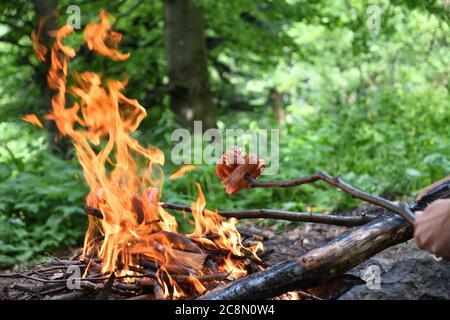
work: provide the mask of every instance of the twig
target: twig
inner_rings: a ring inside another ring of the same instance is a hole
[[[258,255],[260,259],[261,259],[267,256],[268,255],[273,254],[271,253],[275,252],[275,249],[266,249],[264,250],[260,253]]]
[[[319,297],[309,293],[305,291],[300,290],[296,290],[297,293],[303,298],[309,299],[312,300],[325,300]]]
[[[250,188],[292,187],[315,182],[321,180],[344,191],[353,197],[384,208],[388,210],[399,214],[409,222],[414,224],[414,215],[407,206],[400,206],[388,200],[362,191],[346,183],[339,177],[334,177],[322,172],[320,172],[315,174],[297,179],[288,181],[259,182],[247,174],[246,178],[250,183]]]
[[[115,274],[116,273],[112,272],[105,286],[104,287],[96,297],[96,300],[103,300],[107,299],[107,298],[111,292],[111,290],[113,286],[115,278]]]
[[[48,256],[54,260],[58,261],[59,262],[64,265],[68,265],[68,264],[56,257],[47,252],[44,252],[44,254]]]
[[[368,215],[355,217],[351,216],[341,216],[316,213],[307,213],[268,209],[252,209],[250,210],[238,210],[218,211],[217,213],[222,216],[229,218],[233,217],[239,219],[271,218],[291,221],[316,223],[329,224],[341,226],[360,226],[374,219],[376,216]],[[159,205],[163,208],[181,211],[192,212],[191,207],[176,204],[162,203]]]
[[[64,285],[62,286],[61,286],[46,290],[47,291],[42,291],[41,294],[43,296],[56,293],[62,291],[64,291],[68,288],[66,287],[68,286]]]
[[[191,275],[169,274],[171,278],[177,281],[189,281],[192,279],[196,279],[202,281],[222,280],[228,277],[228,273],[217,273],[219,274],[195,275]],[[21,277],[43,283],[60,283],[67,282],[67,279],[44,279],[17,272],[13,277]],[[152,271],[142,270],[143,273],[138,275],[130,275],[116,276],[115,279],[140,278],[157,278],[157,273]],[[77,279],[73,278],[72,281],[79,280],[81,284],[87,287],[93,287],[89,284],[96,281],[102,281],[110,279],[110,276],[106,276],[104,277],[93,277],[81,278]],[[95,288],[98,289],[98,287]]]
[[[330,224],[340,226],[360,226],[374,219],[376,217],[367,215],[363,216],[341,216],[316,213],[290,212],[292,211],[266,209],[251,209],[253,210],[231,211],[223,211],[219,213],[221,216],[228,217],[233,217],[239,219],[269,218],[291,221],[295,221],[317,223]]]
[[[66,260],[58,259],[56,260],[52,260],[48,261],[48,264],[50,264],[54,266],[61,266],[68,267],[66,266],[76,265],[80,266],[80,265],[84,266],[85,264],[83,261],[79,260]]]
[[[28,285],[23,283],[19,283],[15,282],[12,286],[13,289],[34,294],[39,294],[42,289],[42,285]]]
[[[228,273],[215,273],[217,274],[195,275],[172,274],[169,274],[170,277],[176,281],[181,281],[179,282],[187,281],[191,281],[192,279],[196,279],[199,281],[205,281],[222,280],[226,279],[229,275]],[[148,271],[144,269],[138,270],[139,269],[134,269],[135,272],[140,272],[143,274],[139,275],[129,276],[131,279],[132,277],[139,278],[158,278],[157,273],[152,271]]]
[[[11,298],[5,295],[1,294],[0,295],[0,300],[11,300]]]
[[[349,227],[362,225],[374,219],[376,217],[368,215],[355,217],[353,216],[341,216],[317,213],[308,213],[269,209],[252,209],[250,210],[232,210],[218,211],[217,213],[222,216],[229,218],[233,217],[239,219],[245,219],[268,218],[291,221],[328,224]],[[188,212],[192,212],[192,208],[188,206],[168,203],[159,203],[162,208]],[[100,219],[104,218],[102,212],[98,209],[89,206],[85,206],[85,212],[90,215]],[[388,202],[398,210],[401,210],[401,208],[385,199],[379,198],[384,201]],[[366,201],[374,204],[378,204],[373,201]],[[386,208],[386,206],[380,205],[381,206]]]

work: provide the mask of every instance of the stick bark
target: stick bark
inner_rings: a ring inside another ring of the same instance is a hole
[[[255,219],[259,218],[272,219],[276,219],[290,221],[327,224],[348,227],[359,226],[373,220],[376,216],[372,215],[350,216],[342,216],[319,213],[311,213],[295,212],[283,210],[263,209],[251,209],[249,210],[230,210],[218,211],[217,213],[223,217],[227,218],[246,219]],[[192,208],[188,206],[168,203],[162,203],[159,205],[163,208],[180,211],[192,212]],[[99,209],[88,206],[85,206],[85,212],[89,215],[102,219],[103,219],[103,214]]]
[[[316,223],[329,224],[334,225],[351,227],[352,226],[360,226],[374,219],[376,217],[372,215],[352,216],[341,216],[317,213],[308,213],[287,211],[283,210],[263,209],[252,209],[250,210],[230,210],[218,211],[217,213],[223,217],[229,218],[244,219],[268,218],[292,221]],[[191,207],[176,204],[162,203],[161,206],[162,208],[188,212],[192,212]]]
[[[334,177],[322,172],[318,172],[318,173],[308,176],[288,181],[260,182],[247,175],[246,178],[250,183],[250,188],[260,188],[283,187],[281,188],[289,187],[293,187],[305,184],[313,183],[320,180],[325,182],[349,194],[354,198],[379,206],[385,209],[399,214],[412,224],[414,224],[414,215],[408,205],[398,205],[393,202],[378,196],[369,194],[354,187],[345,182],[339,177]]]

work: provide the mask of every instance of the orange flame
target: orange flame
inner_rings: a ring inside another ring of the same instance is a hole
[[[164,153],[156,147],[143,147],[132,135],[146,116],[146,111],[137,100],[128,98],[122,93],[127,85],[126,81],[111,80],[103,81],[99,74],[87,72],[74,75],[74,86],[67,88],[69,62],[76,54],[74,49],[62,43],[64,38],[73,32],[73,27],[65,26],[49,34],[55,38],[51,51],[51,64],[47,79],[49,86],[57,92],[52,99],[52,110],[45,118],[54,120],[61,134],[71,139],[86,180],[91,190],[86,199],[88,205],[101,210],[103,216],[101,220],[90,216],[84,243],[83,257],[90,257],[94,254],[102,260],[102,273],[131,274],[130,267],[137,265],[136,257],[147,259],[160,265],[157,274],[166,298],[171,291],[173,297],[181,297],[186,294],[176,280],[170,276],[170,271],[183,271],[192,276],[188,278],[194,293],[201,293],[206,288],[193,276],[203,274],[202,269],[206,256],[194,242],[189,243],[184,239],[194,239],[217,249],[226,249],[233,255],[242,256],[244,251],[256,252],[256,248],[245,248],[241,243],[240,235],[236,228],[236,219],[225,221],[216,213],[205,209],[206,200],[198,183],[198,200],[192,204],[194,231],[186,237],[179,237],[177,220],[159,205],[163,179],[161,167],[164,163]],[[87,25],[84,32],[85,41],[89,49],[114,60],[124,60],[130,56],[116,51],[122,35],[111,30],[111,16],[101,10],[99,23],[93,22]],[[236,276],[246,273],[243,265],[227,258],[221,270]],[[70,107],[66,107],[66,94],[72,95],[76,102]],[[98,235],[102,237],[100,246],[96,247]],[[35,117],[29,116],[24,120],[33,122]],[[210,234],[216,235],[216,240],[207,239]]]
[[[39,119],[35,114],[28,114],[24,116],[21,119],[34,125],[39,127],[43,128],[43,124],[42,123]]]
[[[177,170],[169,176],[169,180],[175,180],[181,178],[186,173],[190,171],[195,170],[195,165],[186,165]]]
[[[100,22],[98,23],[90,22],[85,28],[84,33],[84,37],[89,49],[94,51],[101,55],[105,56],[117,61],[124,60],[128,58],[131,54],[123,54],[117,51],[118,44],[121,40],[122,36],[120,33],[115,32],[111,30],[112,26],[111,25],[114,21],[113,17],[105,12],[106,11],[100,10]],[[107,46],[107,43],[111,45],[111,47]]]
[[[42,62],[46,61],[46,55],[48,51],[44,44],[43,44],[38,40],[41,36],[43,27],[44,27],[46,19],[41,19],[38,24],[38,27],[34,30],[32,31],[31,36],[31,40],[34,52],[38,59]]]

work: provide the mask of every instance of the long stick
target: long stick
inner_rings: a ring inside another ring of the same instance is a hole
[[[224,217],[230,218],[245,219],[268,218],[292,221],[319,223],[350,227],[362,225],[374,219],[376,217],[371,215],[353,216],[341,216],[316,213],[308,213],[287,211],[283,210],[263,209],[253,209],[249,210],[235,210],[217,211],[218,214]],[[163,208],[181,211],[192,212],[191,207],[176,204],[164,203],[160,203],[161,207]]]
[[[250,188],[292,187],[315,182],[321,180],[344,191],[353,197],[378,206],[399,214],[412,224],[414,224],[414,215],[407,206],[400,206],[388,200],[362,191],[346,183],[339,177],[334,177],[322,172],[318,172],[318,173],[308,176],[288,181],[263,182],[259,182],[247,174],[246,178],[250,183]]]
[[[327,224],[350,227],[362,225],[374,219],[376,217],[372,215],[350,216],[341,216],[316,213],[306,213],[281,210],[263,209],[252,209],[250,210],[234,210],[222,211],[216,212],[221,216],[229,218],[245,219],[268,218],[292,221]],[[188,212],[192,212],[192,208],[188,206],[168,203],[159,203],[162,208]],[[85,212],[89,215],[102,219],[103,215],[100,210],[89,206],[85,206]]]

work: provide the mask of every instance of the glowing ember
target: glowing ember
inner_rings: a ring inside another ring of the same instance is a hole
[[[177,220],[159,205],[162,190],[164,155],[158,148],[142,146],[132,135],[146,115],[146,110],[136,100],[127,98],[122,92],[127,83],[116,80],[103,80],[99,74],[87,72],[73,75],[74,85],[68,88],[67,83],[69,61],[76,56],[75,49],[63,44],[63,39],[74,31],[70,26],[65,26],[49,34],[55,38],[51,51],[51,64],[48,76],[48,84],[56,93],[52,99],[52,110],[45,118],[54,121],[61,134],[70,138],[76,150],[77,157],[83,169],[84,176],[91,190],[87,197],[86,204],[101,211],[102,219],[90,216],[88,229],[85,238],[82,259],[100,260],[102,273],[108,274],[114,272],[118,275],[135,275],[139,268],[151,264],[155,271],[155,277],[164,291],[164,298],[175,298],[203,292],[205,288],[199,278],[213,273],[213,268],[204,267],[210,251],[225,253],[222,259],[215,259],[216,271],[236,277],[246,274],[245,259],[232,258],[251,255],[256,259],[255,248],[245,248],[241,243],[240,235],[236,228],[236,219],[225,220],[214,212],[205,209],[206,200],[198,183],[198,200],[192,203],[193,233],[186,235],[179,234]],[[93,22],[87,25],[84,32],[84,40],[90,50],[114,60],[128,59],[129,54],[120,53],[117,48],[122,35],[111,30],[112,17],[101,10],[99,23]],[[38,57],[43,61],[47,50],[38,40],[42,23],[32,37],[33,46]],[[77,101],[71,106],[66,108],[66,95],[70,95]],[[38,125],[40,121],[34,116],[28,115],[23,119]],[[172,175],[175,179],[193,168],[188,167]]]

